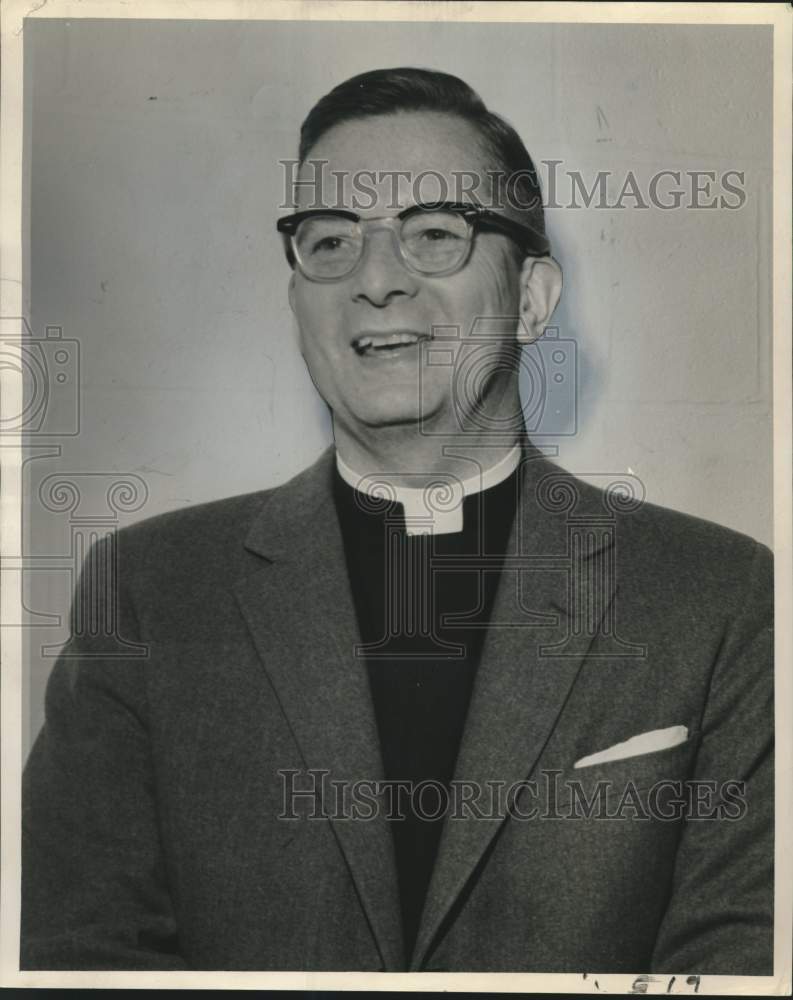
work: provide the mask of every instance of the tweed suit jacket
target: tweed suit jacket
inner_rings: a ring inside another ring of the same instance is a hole
[[[504,809],[488,811],[481,801],[446,822],[414,952],[404,955],[391,829],[381,809],[363,821],[333,807],[320,777],[349,783],[382,779],[382,763],[365,665],[353,648],[360,642],[331,489],[333,450],[284,486],[154,517],[114,535],[119,573],[99,588],[86,567],[77,598],[101,617],[103,600],[113,603],[115,638],[83,622],[53,668],[47,691],[45,722],[24,773],[22,967],[44,969],[152,969],[557,971],[770,974],[773,966],[772,581],[770,551],[745,535],[645,503],[636,509],[564,473],[528,445],[519,471],[521,492],[454,776],[469,787],[519,789]],[[644,732],[685,726],[687,738],[667,748],[576,769],[575,762]],[[685,781],[697,782],[709,819],[671,808]],[[293,816],[285,807],[285,788],[321,789],[299,797]]]

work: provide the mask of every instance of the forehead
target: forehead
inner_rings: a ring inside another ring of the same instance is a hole
[[[321,182],[323,202],[329,207],[347,205],[357,192],[359,205],[354,206],[364,214],[372,201],[372,213],[390,205],[392,209],[421,200],[471,200],[459,194],[475,189],[480,195],[491,187],[487,172],[495,167],[475,126],[455,115],[432,112],[397,112],[340,123],[323,134],[311,150],[299,173],[300,181]],[[302,183],[297,191],[299,207],[306,207],[314,193],[314,184]]]

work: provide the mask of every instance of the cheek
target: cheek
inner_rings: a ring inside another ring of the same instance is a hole
[[[450,287],[450,302],[457,319],[467,331],[476,318],[491,317],[517,316],[519,309],[519,273],[514,256],[505,248],[500,245],[482,247],[480,253],[473,256],[466,267],[455,278],[454,288]]]
[[[302,353],[326,353],[335,341],[333,334],[339,315],[339,306],[334,300],[332,290],[327,286],[316,284],[309,286],[305,281],[295,283],[293,295],[293,310],[298,330],[298,334]]]
[[[514,256],[500,244],[494,251],[483,256],[479,265],[480,272],[479,279],[486,290],[486,297],[504,313],[510,315],[517,315],[519,303],[519,273]]]

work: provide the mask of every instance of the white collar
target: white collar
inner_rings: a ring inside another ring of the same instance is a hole
[[[447,534],[463,531],[463,501],[466,496],[492,488],[507,479],[517,468],[521,457],[521,445],[515,445],[506,456],[492,467],[462,480],[449,473],[438,474],[428,486],[419,488],[397,485],[391,482],[388,474],[360,475],[345,462],[337,450],[336,455],[337,468],[342,479],[355,489],[375,498],[392,500],[401,504],[404,509],[406,534]]]

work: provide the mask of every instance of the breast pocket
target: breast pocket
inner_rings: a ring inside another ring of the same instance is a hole
[[[646,804],[649,796],[661,804],[682,793],[682,786],[691,775],[700,739],[699,731],[692,731],[684,742],[673,747],[580,768],[569,766],[555,776],[556,799],[558,803],[575,803],[608,802],[612,808],[615,802],[630,801],[638,796]]]

